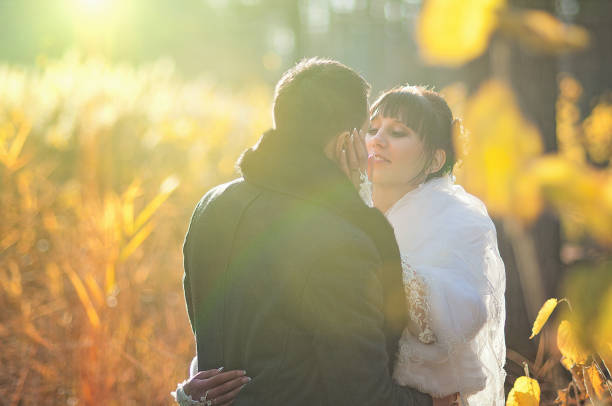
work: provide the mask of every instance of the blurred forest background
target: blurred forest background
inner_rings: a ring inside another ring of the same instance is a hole
[[[169,392],[185,378],[194,347],[182,296],[182,241],[193,206],[209,187],[235,177],[234,160],[270,126],[272,88],[284,70],[305,56],[333,57],[361,72],[373,85],[373,97],[386,88],[404,83],[428,85],[444,92],[456,115],[463,119],[468,138],[455,140],[462,162],[457,169],[458,182],[485,201],[498,226],[501,250],[507,269],[507,330],[509,404],[608,404],[611,396],[609,368],[612,358],[612,169],[612,2],[603,0],[185,0],[179,2],[167,0],[0,0],[0,310],[0,405],[91,405],[172,404]],[[557,305],[563,308],[550,327],[541,328]]]

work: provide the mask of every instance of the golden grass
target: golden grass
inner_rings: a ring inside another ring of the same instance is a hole
[[[0,377],[0,405],[41,405],[66,404],[93,405],[172,404],[169,392],[185,377],[194,346],[182,295],[182,240],[194,204],[210,186],[233,177],[233,166],[220,166],[221,156],[233,160],[269,125],[269,90],[257,86],[239,93],[220,90],[204,79],[188,82],[179,80],[167,60],[139,68],[106,65],[103,61],[83,60],[75,53],[32,70],[0,65],[0,206]]]

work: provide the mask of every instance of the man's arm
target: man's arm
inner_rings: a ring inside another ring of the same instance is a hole
[[[385,338],[382,328],[384,319],[382,289],[377,274],[379,263],[377,253],[372,246],[365,244],[361,247],[354,241],[333,242],[334,247],[327,246],[324,252],[319,252],[313,261],[305,293],[305,316],[310,329],[314,330],[315,350],[324,386],[320,389],[327,393],[328,403],[336,405],[379,405],[432,406],[432,398],[415,390],[395,384],[389,374]]]
[[[184,243],[183,248],[184,265],[183,284],[184,293],[186,305],[187,310],[190,323],[193,332],[195,335],[195,323],[193,307],[191,291],[191,286],[187,255],[189,250],[189,233],[187,233]]]

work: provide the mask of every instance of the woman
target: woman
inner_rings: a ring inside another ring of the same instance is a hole
[[[402,257],[405,288],[410,319],[402,337],[394,377],[398,383],[416,388],[437,398],[454,397],[459,405],[504,405],[504,366],[505,357],[504,326],[505,314],[504,301],[505,279],[504,267],[498,252],[495,228],[482,203],[453,182],[452,171],[455,160],[451,133],[458,125],[444,99],[438,93],[418,87],[399,87],[383,93],[371,107],[371,124],[364,141],[355,133],[339,137],[336,144],[336,158],[340,166],[361,190],[363,197],[384,213],[393,226]],[[367,165],[371,171],[372,188],[360,181],[360,175]],[[234,380],[230,386],[235,390],[239,381]],[[208,389],[217,388],[212,384],[208,384]]]
[[[372,173],[374,205],[386,215],[394,229],[402,257],[405,285],[410,321],[400,341],[400,352],[393,376],[398,383],[416,388],[437,398],[460,392],[460,403],[472,405],[503,405],[505,347],[504,334],[505,309],[504,304],[505,278],[504,267],[498,252],[495,228],[482,202],[454,183],[452,173],[455,160],[452,139],[453,128],[460,128],[444,99],[435,92],[418,87],[399,87],[383,93],[371,108],[371,124],[366,139]],[[357,153],[345,148],[346,159],[340,156],[340,161],[355,164]],[[342,165],[350,174],[350,165]]]

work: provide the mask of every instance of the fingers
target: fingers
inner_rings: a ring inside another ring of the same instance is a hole
[[[359,165],[360,170],[365,170],[367,166],[368,154],[364,138],[360,134],[357,130],[355,130],[354,141],[355,149]]]
[[[232,398],[232,395],[226,400],[222,401],[218,399],[223,395],[235,392],[237,394],[242,387],[249,382],[250,382],[251,378],[243,376],[228,381],[221,385],[213,388],[208,391],[208,397],[211,399],[216,399],[216,403],[223,403]]]
[[[356,130],[353,130],[349,138],[347,149],[348,164],[350,170],[359,170],[360,164],[355,144],[355,138]],[[358,138],[358,133],[357,136]]]
[[[339,159],[338,162],[341,169],[347,176],[350,176],[350,168],[348,162],[347,154],[347,150],[343,149],[340,153]]]
[[[223,369],[223,367],[219,367],[221,368],[202,371],[201,371],[194,375],[192,378],[201,379],[207,379],[212,377],[220,373]]]
[[[227,382],[244,376],[246,371],[240,370],[236,370],[224,372],[219,372],[216,370],[211,370],[218,372],[211,377],[200,379],[196,378],[197,375],[190,379],[188,383],[184,387],[185,392],[190,395],[195,399],[199,399],[204,396],[208,392],[210,397],[211,391],[223,385]],[[218,394],[222,394],[228,391],[228,388],[214,392]],[[229,390],[233,389],[237,385],[229,385]],[[210,371],[202,371],[202,375],[207,372],[210,374]]]
[[[341,154],[343,149],[344,149],[345,138],[345,134],[344,133],[339,135],[336,139],[335,154],[337,160],[339,160]]]
[[[348,166],[348,162],[346,154],[348,135],[348,133],[341,133],[337,138],[336,147],[335,152],[336,160],[341,170],[348,176],[350,176],[350,171]]]
[[[237,387],[231,391],[230,391],[219,396],[214,395],[209,392],[209,398],[215,399],[215,404],[220,405],[230,404],[235,399],[238,394],[243,388],[245,386],[244,382]],[[241,381],[245,378],[241,378],[236,381]]]
[[[188,380],[183,387],[184,392],[196,399],[200,399],[208,388],[203,388],[203,383],[207,382],[211,378],[220,373],[223,369],[223,366],[221,368],[203,371],[199,372],[193,376]]]
[[[365,146],[365,142],[362,138],[358,130],[354,129],[351,135],[350,142],[350,146],[348,156],[350,173],[350,177],[354,185],[357,186],[361,183],[361,174],[367,169],[368,161],[368,157],[367,150]]]
[[[220,373],[216,375],[211,378],[204,381],[200,386],[206,390],[210,390],[222,385],[227,382],[244,376],[246,372],[243,370],[234,370]]]

